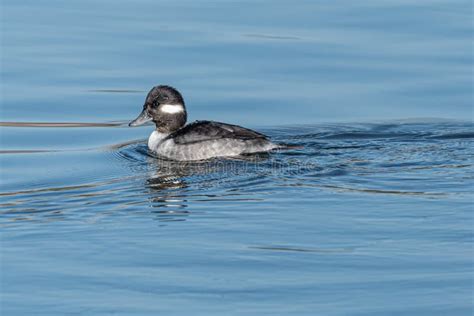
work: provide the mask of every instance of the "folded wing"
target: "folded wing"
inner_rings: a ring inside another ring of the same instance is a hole
[[[267,140],[266,136],[255,131],[238,126],[224,123],[209,121],[196,121],[175,132],[168,136],[168,138],[173,138],[176,144],[189,144],[226,138],[248,140],[255,139]]]

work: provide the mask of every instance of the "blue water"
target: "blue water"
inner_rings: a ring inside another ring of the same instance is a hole
[[[468,1],[282,1],[20,1],[1,1],[0,244],[0,315],[473,315],[473,155],[472,2]],[[128,128],[125,124],[139,113],[147,91],[155,84],[170,84],[181,90],[187,103],[190,119],[211,119],[252,127],[275,140],[299,146],[292,150],[263,155],[198,163],[175,163],[156,159],[147,152],[146,139],[152,127]]]

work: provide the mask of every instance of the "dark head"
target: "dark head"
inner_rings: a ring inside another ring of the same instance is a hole
[[[129,126],[139,126],[153,120],[158,131],[164,133],[170,133],[177,130],[186,124],[187,115],[184,101],[180,93],[175,89],[169,86],[161,85],[152,88],[147,96],[141,114],[136,119],[129,123]]]

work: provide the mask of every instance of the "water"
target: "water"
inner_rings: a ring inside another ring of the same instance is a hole
[[[473,313],[472,295],[473,163],[471,3],[467,1],[336,1],[328,3],[238,0],[234,1],[98,1],[64,2],[2,1],[2,46],[0,230],[0,315],[469,315]],[[252,127],[276,140],[301,147],[271,154],[196,163],[174,163],[156,159],[145,149],[150,127],[129,129],[125,124],[138,114],[149,87],[161,83],[172,84],[184,93],[191,119],[212,119]]]

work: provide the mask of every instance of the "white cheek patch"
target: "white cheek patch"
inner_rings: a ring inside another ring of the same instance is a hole
[[[160,111],[165,113],[172,114],[179,113],[184,111],[184,107],[180,104],[164,104],[160,106]]]

